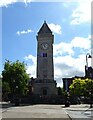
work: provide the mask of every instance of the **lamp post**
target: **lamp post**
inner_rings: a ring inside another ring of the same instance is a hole
[[[92,73],[90,73],[91,85],[89,86],[91,86],[90,91],[90,95],[91,99],[90,104],[90,108],[92,108],[92,98],[93,100],[92,91],[92,85],[91,87],[92,83],[92,79],[91,78],[93,78],[92,75]]]
[[[86,66],[88,69],[88,58],[92,58],[92,57],[88,52],[86,55]]]
[[[92,58],[92,57],[88,52],[86,55],[86,70],[88,70],[88,58]],[[92,108],[92,99],[90,102],[90,108]],[[90,90],[91,99],[90,97],[91,100],[92,97],[92,90]],[[89,75],[89,78],[92,78],[91,72]],[[90,89],[92,89],[91,87]]]
[[[92,57],[88,52],[86,55],[86,60],[85,71],[85,75],[88,79],[89,78],[88,69],[89,71],[88,66],[88,58],[92,58]]]

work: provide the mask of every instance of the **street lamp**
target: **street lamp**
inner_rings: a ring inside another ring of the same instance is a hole
[[[85,76],[88,77],[89,76],[88,71],[88,58],[92,58],[92,57],[88,52],[86,55],[86,59],[85,72]]]
[[[92,57],[88,52],[86,55],[86,66],[88,69],[88,58],[92,58]]]
[[[86,54],[86,70],[88,70],[88,58],[92,58],[92,56],[88,53]],[[92,108],[92,99],[90,103],[90,108]],[[89,78],[92,78],[92,73],[89,74]],[[92,90],[90,91],[91,98],[92,98]],[[91,88],[92,89],[92,88]]]

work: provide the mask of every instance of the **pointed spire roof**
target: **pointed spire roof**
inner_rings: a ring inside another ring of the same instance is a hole
[[[52,33],[52,32],[48,26],[45,20],[44,22],[38,33],[39,34],[48,33]]]

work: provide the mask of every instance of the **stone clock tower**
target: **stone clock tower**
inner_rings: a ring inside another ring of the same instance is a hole
[[[56,81],[54,81],[54,71],[53,56],[53,51],[54,35],[53,36],[52,32],[45,21],[44,22],[44,23],[40,29],[37,35],[37,78],[34,80],[33,85],[33,94],[37,94],[41,96],[46,96],[57,95]]]
[[[52,80],[54,80],[54,73],[53,58],[53,48],[54,36],[53,36],[51,31],[45,21],[43,25],[41,28],[38,33],[37,38],[37,78],[40,79],[47,79],[51,81]]]

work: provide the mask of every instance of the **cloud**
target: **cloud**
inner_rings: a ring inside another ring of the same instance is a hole
[[[27,75],[28,73],[30,77],[32,77],[36,78],[36,65],[28,65],[27,68],[26,73],[27,71]]]
[[[61,78],[68,77],[79,76],[83,76],[84,74],[84,69],[86,61],[85,60],[85,55],[78,56],[77,58],[74,58],[68,55],[69,56],[59,56],[61,57],[57,56],[59,57],[54,57],[54,67],[55,79],[58,78],[56,79],[60,78],[63,79]]]
[[[0,0],[0,7],[4,7],[5,6],[5,7],[8,7],[10,4],[13,4],[17,2],[22,2],[25,3],[26,6],[29,3],[34,1],[34,2],[54,2],[54,0]],[[65,0],[65,2],[64,2],[64,0],[55,0],[55,2],[63,2],[64,4],[63,5],[64,5],[64,7],[67,7],[70,6],[68,4],[70,4],[71,2],[77,2],[77,0],[71,0],[69,1],[69,0]],[[92,0],[82,0],[82,3],[84,3],[84,4],[88,2],[91,2]],[[78,0],[78,3],[81,3],[81,0]],[[76,12],[78,12],[77,10]],[[67,3],[65,4],[65,3]],[[86,9],[87,10],[87,9]]]
[[[21,2],[25,3],[26,6],[28,2],[29,3],[35,0],[0,0],[0,7],[4,7],[5,6],[6,7],[11,4],[13,4],[17,2]]]
[[[83,54],[79,56],[77,57],[79,58],[74,58],[68,55],[66,56],[62,56],[54,57],[54,77],[57,83],[57,86],[61,86],[62,87],[63,86],[62,79],[63,78],[70,78],[76,76],[84,76],[85,72],[85,66],[86,62],[85,59],[85,55]]]
[[[54,56],[58,56],[59,54],[59,56],[64,54],[65,53],[71,55],[75,54],[74,53],[74,52],[70,43],[60,42],[62,43],[56,44],[54,45],[54,49],[53,50]]]
[[[36,61],[36,57],[35,57],[32,55],[28,55],[27,57],[26,55],[24,59],[27,60],[25,61],[32,60],[32,61],[35,65]]]
[[[17,35],[21,36],[19,35],[23,34],[27,34],[33,32],[31,29],[27,29],[29,30],[17,31]]]
[[[35,78],[36,76],[36,57],[30,54],[30,55],[24,57],[24,59],[27,63],[27,70],[26,71],[30,76]]]
[[[25,3],[29,3],[33,1],[32,0],[24,0]]]
[[[0,0],[0,7],[6,6],[6,7],[10,4],[12,4],[18,2],[18,0]]]
[[[85,37],[75,37],[71,40],[72,41],[68,43],[64,42],[61,42],[57,44],[54,44],[54,47],[53,52],[54,56],[61,56],[65,54],[68,55],[73,56],[75,53],[74,48],[79,48],[83,53],[84,50],[88,50],[91,49],[91,43],[90,34],[89,36],[84,38]]]
[[[26,6],[27,4],[34,1],[35,2],[53,2],[55,1],[53,0],[0,0],[0,7],[4,7],[5,6],[6,7],[10,5],[11,4],[13,4],[17,2],[21,2],[25,3]],[[61,0],[57,0],[55,2],[64,2]],[[65,1],[67,2],[69,0]]]
[[[91,1],[93,0],[84,0],[82,1],[78,0],[80,1],[76,2],[78,6],[77,7],[77,8],[73,10],[73,12],[71,16],[72,17],[71,24],[76,25],[78,25],[82,23],[90,22],[91,18]]]
[[[21,2],[25,4],[27,7],[27,3],[28,5],[29,3],[34,1],[35,2],[55,2],[52,0],[0,0],[0,7],[7,7],[12,4],[19,2]],[[57,2],[63,2],[60,0],[56,0],[58,1],[54,1]],[[67,0],[67,1],[68,1],[69,0]]]
[[[62,34],[61,27],[60,25],[51,23],[52,24],[48,24],[48,25],[52,32],[59,34]]]
[[[91,43],[90,34],[87,38],[81,37],[75,37],[71,42],[72,47],[77,47],[85,49],[90,49],[91,47]]]

